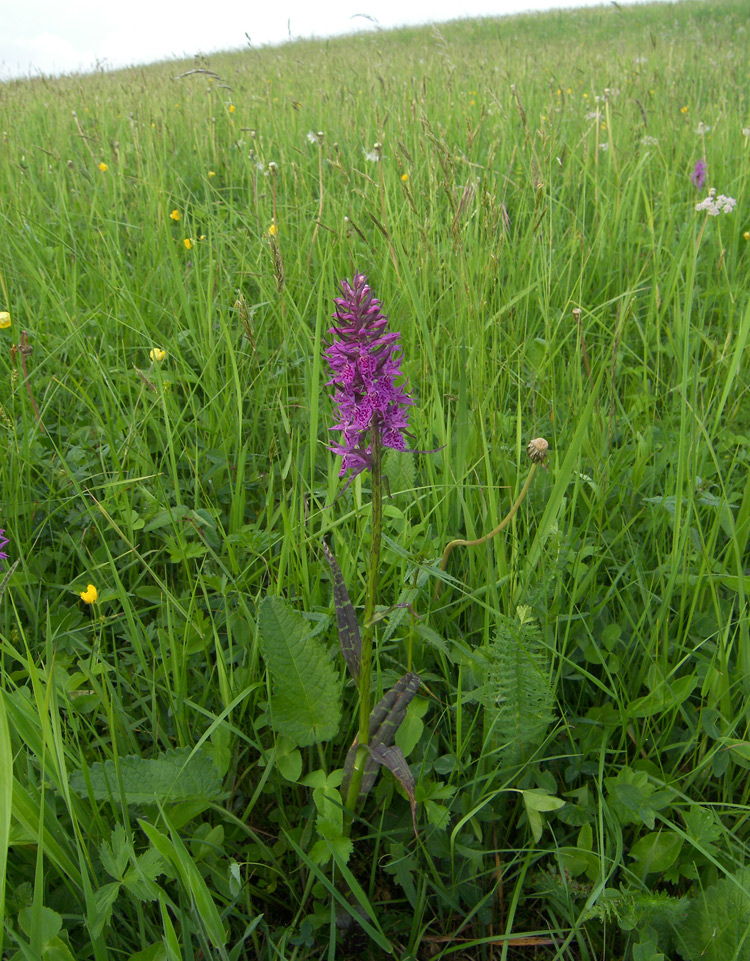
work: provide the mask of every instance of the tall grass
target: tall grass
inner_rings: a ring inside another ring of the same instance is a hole
[[[1,606],[0,845],[6,854],[3,958],[312,958],[391,950],[402,956],[586,958],[700,956],[702,942],[678,940],[664,906],[684,911],[725,876],[746,889],[750,662],[748,582],[750,404],[747,393],[750,133],[748,20],[740,0],[723,0],[474,21],[257,50],[84,77],[42,78],[0,84],[0,306],[13,320],[0,334],[0,478],[12,573]],[[363,603],[369,494],[366,473],[344,492],[328,442],[332,411],[322,357],[338,280],[365,271],[401,336],[412,393],[415,456],[392,460],[381,575],[382,604],[411,603],[384,617],[376,651],[378,688],[413,665],[423,679],[405,734],[420,805],[418,840],[405,802],[384,775],[354,832],[354,857],[324,868],[311,858],[316,816],[305,774],[340,767],[354,730],[297,761],[269,723],[269,683],[259,648],[255,611],[265,594],[283,595],[318,627],[335,657],[335,617],[321,539],[333,545],[355,606]],[[502,727],[507,645],[532,643],[513,626],[519,606],[530,609],[554,719],[531,745]],[[479,538],[501,522],[526,478],[525,444],[539,435],[550,441],[550,459],[507,531],[482,546],[454,551],[439,600],[433,600],[438,558],[448,540]],[[734,213],[707,219],[688,174],[705,156],[710,186],[738,200]],[[139,798],[136,757],[173,766],[152,800]],[[98,588],[95,605],[80,600],[88,583]]]

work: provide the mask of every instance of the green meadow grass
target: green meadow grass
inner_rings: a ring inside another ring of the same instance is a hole
[[[0,333],[0,477],[10,570],[0,608],[0,906],[0,957],[17,959],[301,959],[357,956],[589,959],[749,958],[750,666],[748,546],[750,523],[748,355],[750,248],[750,25],[743,0],[678,3],[482,20],[227,54],[91,76],[6,82],[0,86],[0,306],[12,319]],[[364,271],[402,339],[416,454],[390,459],[379,604],[404,603],[379,624],[375,686],[382,691],[410,667],[423,678],[400,740],[417,782],[419,837],[414,838],[408,804],[389,774],[382,775],[352,829],[353,856],[320,865],[314,855],[317,813],[309,783],[339,768],[356,730],[356,691],[340,669],[330,575],[320,548],[324,537],[336,554],[355,607],[364,603],[369,502],[367,473],[345,490],[328,443],[333,412],[323,351],[339,280]],[[255,615],[265,595],[280,595],[309,618],[339,671],[345,721],[336,740],[300,750],[275,734]],[[437,600],[438,560],[448,540],[479,537],[501,521],[528,475],[527,442],[543,435],[551,454],[508,530],[482,546],[454,550]],[[738,200],[735,211],[712,218],[694,210],[710,186]],[[506,671],[521,687],[536,670],[538,685],[510,717]],[[518,608],[533,612],[533,638],[517,643]],[[709,179],[699,192],[688,175],[704,156]],[[96,604],[79,597],[94,584]]]

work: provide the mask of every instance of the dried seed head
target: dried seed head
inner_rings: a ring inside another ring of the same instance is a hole
[[[539,437],[530,441],[527,447],[527,453],[533,463],[541,463],[543,467],[546,467],[546,463],[549,445],[545,438]]]
[[[278,166],[276,162],[270,161],[268,164],[268,170],[271,175],[275,176],[278,170]]]
[[[580,308],[574,308],[572,312],[574,318],[577,324],[581,324],[580,323],[582,312]]]

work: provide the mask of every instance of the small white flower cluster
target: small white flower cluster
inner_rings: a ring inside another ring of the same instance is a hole
[[[323,131],[318,131],[317,133],[313,131],[309,131],[306,136],[307,140],[310,144],[318,144],[322,145],[325,136]]]
[[[590,121],[594,120],[597,121],[600,119],[601,115],[600,111],[594,110],[595,111],[590,111],[585,114],[584,118],[586,121]]]
[[[656,137],[649,135],[644,135],[640,141],[643,146],[658,146],[659,141]]]
[[[731,213],[736,205],[736,199],[721,194],[717,196],[715,188],[710,188],[708,197],[696,204],[696,211],[700,211],[704,210],[711,216],[717,216],[721,213]]]
[[[697,135],[702,136],[710,132],[711,127],[702,121],[700,121],[697,126],[695,132]]]

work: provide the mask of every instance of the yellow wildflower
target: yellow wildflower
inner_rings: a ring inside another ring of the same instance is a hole
[[[80,592],[79,596],[88,606],[96,603],[98,596],[98,589],[92,584],[88,584],[86,590]]]
[[[407,173],[405,173],[401,175],[401,178],[402,182],[407,182],[409,178]]]
[[[215,176],[215,171],[211,170],[209,170],[208,173],[208,177],[211,178]]]
[[[0,311],[0,329],[8,329],[11,325],[11,317],[9,312],[5,311]]]
[[[746,231],[743,233],[743,237],[745,241],[750,241],[750,231]],[[0,314],[0,326],[3,326],[2,322],[2,314]]]
[[[229,108],[229,112],[232,114],[235,112],[236,108],[234,104],[230,104]]]
[[[278,231],[276,226],[273,222],[269,227],[268,232],[271,237],[276,236]]]
[[[161,363],[165,359],[166,355],[166,350],[159,348],[154,348],[149,351],[149,356],[152,362]]]
[[[688,111],[688,107],[686,106],[682,106],[681,108],[681,112],[682,114],[686,114]]]
[[[104,162],[100,162],[98,166],[99,170],[105,173],[108,169],[108,165]]]
[[[180,215],[179,210],[175,209],[170,213],[170,219],[171,219],[176,222],[180,220]]]
[[[185,238],[183,242],[186,249],[189,250],[192,248],[193,244],[192,240],[189,238]]]

